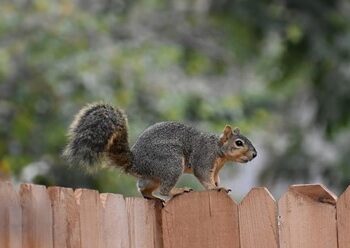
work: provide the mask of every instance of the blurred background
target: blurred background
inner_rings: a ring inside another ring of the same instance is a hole
[[[132,145],[140,132],[153,123],[165,120],[175,120],[191,124],[202,130],[220,133],[226,123],[240,127],[241,131],[252,140],[258,151],[258,157],[247,165],[227,164],[220,174],[223,186],[231,188],[233,197],[240,199],[254,186],[267,186],[276,197],[280,196],[291,183],[322,183],[339,195],[350,183],[350,169],[349,165],[350,141],[350,2],[345,0],[324,0],[312,1],[290,0],[168,0],[98,0],[2,0],[0,7],[0,179],[10,179],[16,183],[31,182],[48,185],[95,188],[103,192],[115,192],[127,195],[138,195],[134,178],[116,170],[102,169],[92,175],[82,169],[69,165],[60,157],[66,142],[66,131],[76,112],[87,103],[102,100],[124,109],[128,113],[130,141]],[[192,175],[185,175],[178,183],[200,189],[200,185]]]

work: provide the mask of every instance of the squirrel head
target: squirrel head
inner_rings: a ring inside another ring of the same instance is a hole
[[[241,163],[246,163],[253,159],[257,156],[257,152],[255,148],[249,140],[244,136],[240,134],[239,128],[232,129],[232,126],[226,125],[219,139],[220,147],[222,153],[224,157],[230,161],[233,161]]]

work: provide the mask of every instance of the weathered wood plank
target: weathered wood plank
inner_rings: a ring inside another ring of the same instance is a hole
[[[239,239],[238,212],[238,206],[226,193],[215,191],[207,191],[205,192],[191,192],[176,197],[169,201],[166,206],[162,209],[162,220],[164,248],[204,248],[208,247],[224,248],[228,247],[235,248],[240,246]]]
[[[96,190],[81,189],[77,189],[74,193],[76,200],[79,212],[80,232],[80,248],[96,248],[100,247],[100,199],[99,194]]]
[[[242,201],[239,206],[239,215],[240,237],[241,248],[267,248],[265,247],[273,248],[277,248],[279,242],[278,238],[277,215],[277,204],[272,196],[266,188],[253,188]]]
[[[18,248],[22,247],[22,213],[19,196],[15,190],[10,182],[5,182],[0,180],[0,247],[5,248]]]
[[[280,227],[280,248],[337,248],[336,208],[336,196],[326,189],[321,185],[315,184],[317,185],[298,185],[290,186],[288,190],[279,201]]]
[[[75,199],[73,190],[69,188],[55,187],[49,187],[48,190],[52,206],[53,216],[53,242],[54,248],[80,248],[80,231],[79,214],[77,205]]]
[[[346,190],[339,198],[337,202],[337,218],[338,238],[338,242],[339,248],[350,248],[350,185]]]
[[[129,228],[130,248],[162,248],[162,241],[160,210],[159,202],[138,198],[131,197],[126,199],[126,204],[128,216]]]
[[[22,209],[22,248],[53,248],[53,236],[52,232],[53,228],[51,203],[45,186],[29,184],[22,184],[20,188],[20,193]]]
[[[128,219],[127,215],[126,204],[124,199],[122,195],[110,194],[109,192],[104,194],[100,194],[101,204],[101,247],[106,248],[122,248],[129,247]]]

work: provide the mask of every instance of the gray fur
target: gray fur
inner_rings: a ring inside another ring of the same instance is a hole
[[[139,175],[156,180],[161,181],[160,190],[161,195],[167,195],[174,186],[182,174],[184,169],[184,165],[192,168],[197,175],[207,174],[218,155],[220,150],[219,143],[219,136],[203,133],[187,125],[175,122],[162,122],[151,126],[144,131],[139,137],[131,149],[133,156],[133,163],[130,172]]]
[[[129,152],[129,148],[127,142],[126,122],[127,122],[122,111],[107,104],[99,103],[88,105],[79,111],[71,125],[68,132],[69,141],[62,155],[73,165],[94,166],[100,163],[104,156],[106,151],[106,147],[110,138],[113,134],[115,132],[119,130],[125,130],[123,135],[125,136],[122,142],[126,143],[120,150],[126,146]]]
[[[210,181],[210,175],[216,159],[226,156],[234,147],[235,138],[240,138],[256,156],[255,148],[247,138],[240,134],[239,128],[225,134],[231,137],[226,139],[224,144],[218,135],[201,132],[194,128],[178,122],[163,122],[152,125],[142,132],[130,150],[127,139],[127,120],[122,111],[105,104],[100,103],[87,106],[79,112],[70,128],[69,141],[64,153],[65,157],[73,164],[78,164],[92,166],[98,163],[105,154],[114,165],[122,166],[126,172],[139,177],[138,188],[142,190],[160,184],[160,193],[167,196],[186,168],[191,168],[194,174],[202,183]]]

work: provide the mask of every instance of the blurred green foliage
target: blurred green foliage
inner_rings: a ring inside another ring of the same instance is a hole
[[[286,182],[308,182],[315,179],[322,179],[336,189],[343,190],[350,182],[350,171],[347,159],[350,149],[350,86],[349,82],[350,42],[350,3],[345,0],[330,0],[311,1],[289,0],[284,1],[222,0],[163,1],[159,0],[132,1],[118,0],[83,1],[3,0],[0,9],[0,175],[20,181],[28,180],[49,185],[96,188],[102,191],[117,192],[129,195],[136,194],[135,179],[115,170],[103,169],[94,174],[87,174],[80,168],[70,167],[59,157],[66,141],[66,130],[73,116],[85,103],[102,100],[124,108],[128,114],[130,127],[131,144],[143,129],[155,122],[165,120],[178,120],[191,123],[205,130],[219,132],[226,123],[233,123],[260,141],[260,147],[267,156],[259,179],[268,186]],[[35,168],[40,168],[34,176],[30,176]],[[197,182],[186,182],[198,188]]]

